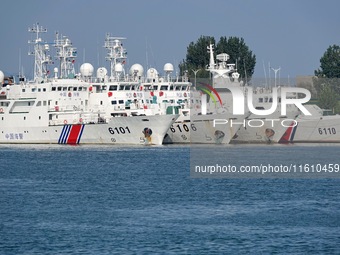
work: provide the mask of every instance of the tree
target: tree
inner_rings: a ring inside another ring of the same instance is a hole
[[[256,61],[256,57],[245,43],[243,38],[233,37],[225,38],[227,37],[221,37],[216,47],[216,54],[227,53],[230,57],[230,63],[235,63],[236,67],[241,78],[245,78],[250,80],[254,72]]]
[[[247,78],[247,80],[250,80],[253,74],[256,62],[256,57],[245,43],[243,38],[233,37],[221,37],[215,48],[214,55],[222,53],[227,53],[230,57],[229,63],[233,63],[237,65],[238,72],[240,73],[241,78]],[[187,48],[186,58],[179,66],[181,73],[182,73],[186,70],[188,71],[190,76],[193,77],[194,73],[192,70],[200,69],[201,71],[197,73],[197,77],[201,78],[205,78],[209,77],[209,73],[206,69],[209,62],[209,54],[206,48],[211,44],[215,44],[215,40],[214,37],[208,36],[201,36],[196,43],[191,42]]]
[[[337,96],[337,95],[332,88],[332,87],[327,84],[324,84],[323,87],[320,92],[318,100],[319,103],[318,104],[320,108],[325,109],[329,109],[334,111],[334,109],[338,103]]]
[[[315,76],[316,76],[313,80],[313,84],[318,94],[318,103],[321,108],[328,109],[333,109],[337,106],[338,102],[337,103],[337,98],[339,98],[340,92],[340,46],[334,45],[330,45],[327,49],[323,56],[321,57],[320,62],[320,68],[317,70],[315,70]]]
[[[182,73],[187,70],[192,77],[193,71],[191,70],[195,70],[200,69],[200,72],[197,73],[197,77],[209,77],[209,73],[205,70],[209,62],[209,55],[207,51],[207,46],[210,44],[215,44],[215,40],[214,37],[208,36],[201,36],[197,41],[196,43],[192,42],[191,42],[187,48],[187,51],[186,58],[179,66],[181,73]]]
[[[340,78],[340,46],[336,45],[333,45],[328,47],[328,48],[320,60],[320,69],[316,70],[315,71],[315,75],[320,78]]]

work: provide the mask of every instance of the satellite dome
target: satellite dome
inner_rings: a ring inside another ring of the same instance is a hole
[[[121,63],[117,63],[114,68],[114,71],[119,73],[123,72],[123,65]]]
[[[4,79],[4,74],[0,69],[0,83],[3,83]]]
[[[129,73],[131,76],[135,74],[136,72],[137,76],[143,76],[144,69],[142,65],[138,64],[133,64],[130,69],[129,72]]]
[[[105,67],[101,67],[97,69],[97,73],[96,74],[97,78],[102,79],[104,79],[107,74],[107,69]]]
[[[164,71],[168,73],[169,72],[170,73],[174,71],[174,68],[172,64],[170,63],[166,63],[164,66]]]
[[[150,68],[149,70],[148,68],[147,74],[147,78],[149,79],[153,79],[157,78],[158,74],[157,70],[154,68]]]
[[[88,77],[92,76],[94,69],[94,67],[89,63],[85,63],[81,65],[80,70],[82,76],[84,77]]]

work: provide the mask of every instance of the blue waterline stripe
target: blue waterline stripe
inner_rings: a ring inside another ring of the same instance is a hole
[[[71,126],[72,125],[65,125],[65,129],[63,133],[62,132],[62,136],[61,143],[64,144],[67,142],[67,138],[68,138]]]
[[[290,142],[291,141],[295,140],[294,139],[295,134],[298,126],[298,123],[293,129],[291,136]]]
[[[82,125],[80,133],[77,140],[77,144],[79,144],[81,137],[82,136],[85,125]]]
[[[65,124],[60,135],[58,142],[58,144],[61,144],[63,135],[65,131],[66,127],[66,126]]]

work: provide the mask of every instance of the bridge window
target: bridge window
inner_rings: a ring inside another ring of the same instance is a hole
[[[116,91],[118,87],[117,85],[112,85],[109,87],[109,91]]]

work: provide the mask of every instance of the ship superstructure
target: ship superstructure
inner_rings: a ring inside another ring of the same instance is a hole
[[[23,80],[18,83],[5,81],[5,76],[0,71],[0,81],[2,85],[0,95],[0,143],[49,143],[72,144],[84,143],[127,144],[162,144],[163,138],[167,130],[179,115],[166,115],[158,116],[154,115],[134,114],[125,108],[117,109],[117,114],[112,114],[111,108],[100,107],[97,103],[95,94],[97,87],[92,83],[93,67],[87,63],[83,64],[80,69],[80,74],[75,74],[74,65],[76,54],[76,49],[68,37],[57,34],[55,42],[50,44],[43,41],[40,35],[48,31],[38,25],[34,25],[34,28],[28,30],[36,35],[34,41],[29,42],[33,44],[34,52],[30,54],[35,56],[34,77],[32,81]],[[49,54],[51,44],[57,49],[56,56],[60,63],[59,68],[55,67],[51,76],[47,66],[53,63]],[[106,97],[111,97],[106,92]]]

